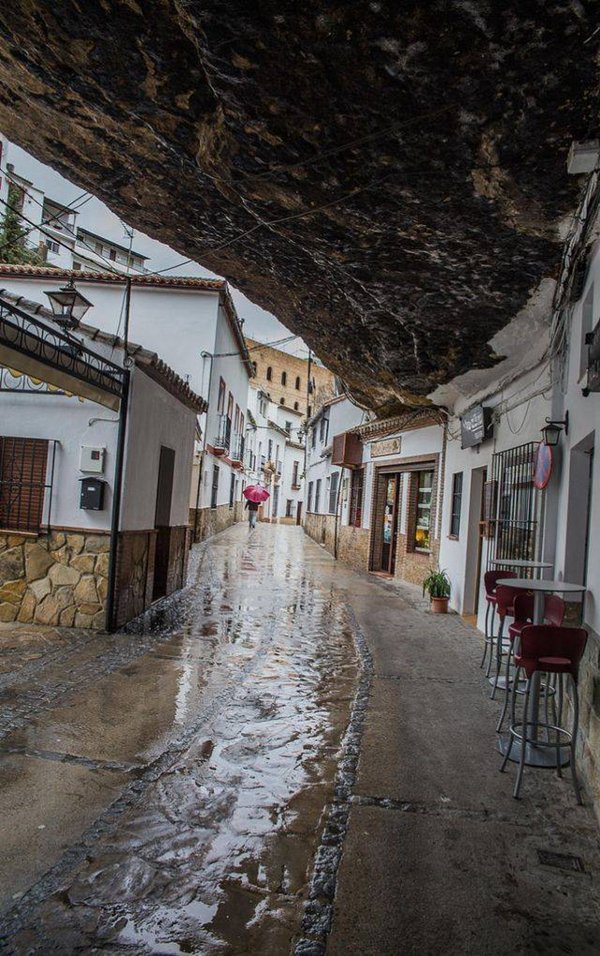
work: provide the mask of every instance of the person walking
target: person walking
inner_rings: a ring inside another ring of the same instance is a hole
[[[260,506],[258,502],[247,500],[245,506],[248,511],[249,529],[252,530],[256,527],[256,525],[258,510]]]

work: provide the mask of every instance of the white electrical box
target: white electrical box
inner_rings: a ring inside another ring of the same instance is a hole
[[[82,445],[80,449],[80,471],[95,474],[104,474],[104,469],[105,454],[106,450],[105,447],[91,446]]]

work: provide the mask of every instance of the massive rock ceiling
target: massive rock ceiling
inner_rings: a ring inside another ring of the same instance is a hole
[[[305,339],[360,399],[384,413],[422,397],[455,376],[494,361],[488,341],[521,310],[544,278],[555,276],[560,255],[558,224],[573,208],[581,184],[565,173],[570,141],[597,135],[597,48],[593,2],[578,0],[359,2],[192,0],[15,0],[0,9],[0,129],[39,158],[100,197],[125,220],[227,278]]]

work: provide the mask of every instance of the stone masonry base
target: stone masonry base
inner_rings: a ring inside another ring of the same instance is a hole
[[[110,539],[109,534],[65,531],[54,529],[48,534],[43,534],[36,537],[6,533],[0,534],[0,621],[97,628],[103,628],[105,624],[105,607],[108,590],[108,576]]]
[[[228,504],[219,505],[215,508],[190,509],[189,519],[194,543],[198,543],[227,528],[237,521],[243,520],[245,515],[243,502],[237,502],[232,509]]]

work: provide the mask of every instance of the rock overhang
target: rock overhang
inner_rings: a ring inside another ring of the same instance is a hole
[[[73,0],[39,2],[0,10],[0,128],[11,138],[101,198],[131,224],[219,273],[301,335],[358,399],[383,414],[445,392],[443,386],[498,361],[491,341],[536,299],[543,284],[556,277],[560,256],[559,224],[575,205],[580,183],[566,174],[566,157],[571,141],[597,134],[597,65],[592,3],[553,2],[504,5],[471,2],[302,4],[164,0],[151,6],[118,0],[82,6]]]

